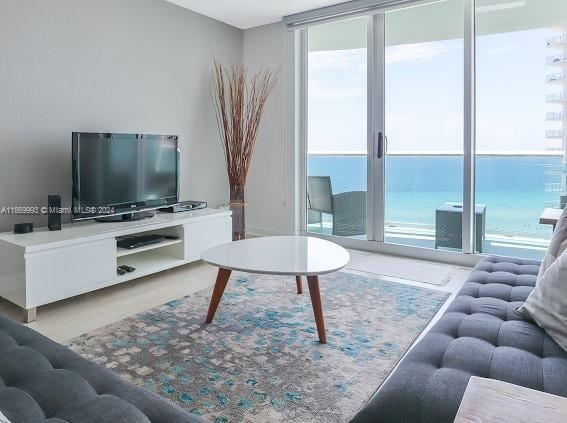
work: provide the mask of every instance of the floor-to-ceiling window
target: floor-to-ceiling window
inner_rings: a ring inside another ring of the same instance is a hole
[[[551,81],[557,74],[561,75],[565,65],[561,55],[567,51],[567,44],[553,44],[553,39],[567,32],[567,2],[554,0],[492,1],[477,1],[476,12],[476,73],[477,101],[476,160],[476,201],[486,206],[486,248],[488,252],[540,259],[547,246],[552,232],[551,226],[539,224],[539,217],[545,207],[559,207],[566,187],[563,183],[565,174],[563,116],[555,115],[553,111],[562,111],[565,104],[560,97],[545,97],[556,94],[561,96],[567,87],[565,80]]]
[[[318,26],[309,30],[307,67],[308,107],[307,167],[308,231],[319,233],[366,238],[367,162],[367,18],[363,17]]]
[[[307,190],[306,209],[307,231],[371,241],[456,252],[460,250],[534,258],[542,258],[553,229],[539,223],[539,217],[546,207],[564,207],[567,200],[567,99],[567,0],[443,0],[375,11],[367,16],[311,26],[305,31],[308,39],[307,65]],[[465,25],[467,16],[474,16],[475,25]],[[467,53],[475,59],[468,68]],[[466,87],[475,86],[475,91],[469,92]]]

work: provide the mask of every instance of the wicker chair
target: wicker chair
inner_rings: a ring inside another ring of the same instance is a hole
[[[318,223],[322,224],[322,213],[329,214],[333,217],[332,228],[332,234],[338,236],[357,236],[366,234],[366,191],[355,191],[345,192],[333,195],[331,180],[330,176],[309,176],[307,189],[308,199],[308,223],[313,224]]]

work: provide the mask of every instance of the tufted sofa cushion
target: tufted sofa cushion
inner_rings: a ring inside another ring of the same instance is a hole
[[[34,423],[38,422],[61,423],[67,422],[80,423],[110,422],[117,423],[170,423],[197,422],[202,420],[185,412],[166,400],[148,391],[134,386],[107,369],[83,358],[77,354],[30,329],[0,316],[0,409],[12,423]]]
[[[534,287],[539,268],[539,262],[498,257],[487,257],[476,266],[466,283],[446,312],[437,323],[407,355],[386,382],[354,418],[352,422],[408,422],[453,422],[470,377],[475,376],[495,379],[558,395],[567,397],[567,354],[541,329],[534,323],[522,319],[513,311],[524,302]]]

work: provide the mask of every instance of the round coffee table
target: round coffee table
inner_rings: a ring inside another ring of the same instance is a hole
[[[292,275],[296,277],[297,290],[298,294],[302,294],[302,276],[306,276],[320,342],[325,345],[326,339],[318,276],[334,272],[339,270],[346,266],[350,258],[349,254],[343,247],[328,241],[316,238],[296,236],[278,236],[248,239],[229,243],[214,247],[204,252],[200,258],[206,262],[219,268],[206,320],[207,324],[212,322],[232,271],[240,271],[251,273],[277,275]]]

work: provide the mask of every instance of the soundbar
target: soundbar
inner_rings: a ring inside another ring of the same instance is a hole
[[[199,201],[183,201],[176,205],[158,209],[161,211],[171,213],[175,213],[184,212],[202,209],[207,208],[207,203]]]

